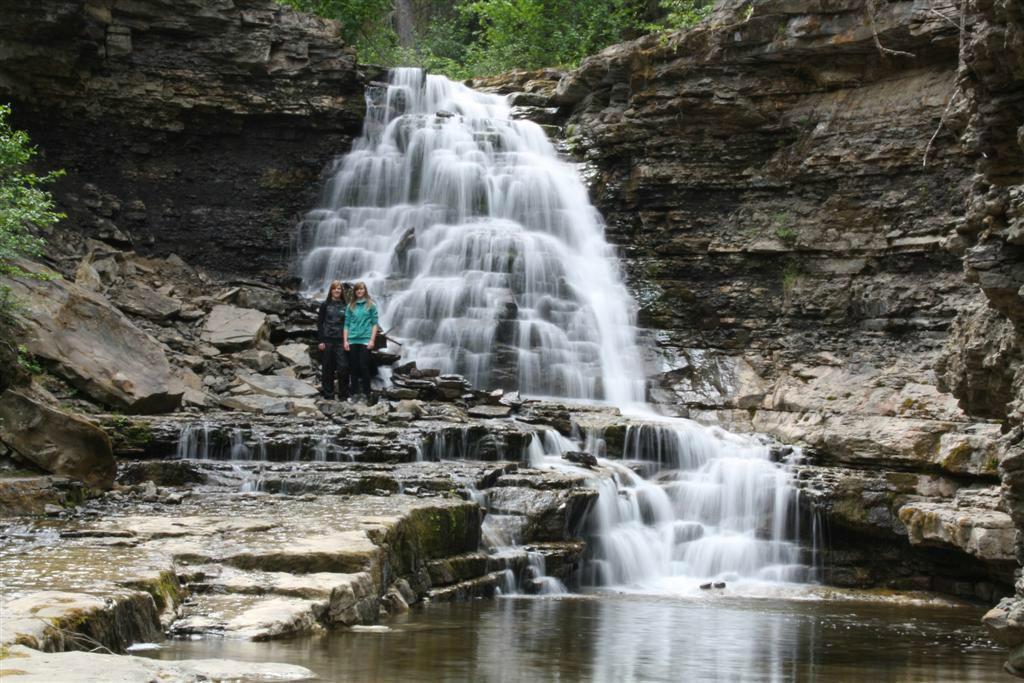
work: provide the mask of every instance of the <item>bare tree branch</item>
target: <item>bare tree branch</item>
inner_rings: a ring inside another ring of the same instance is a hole
[[[882,55],[904,56],[905,57],[916,58],[916,55],[912,53],[888,48],[882,45],[879,37],[875,19],[876,9],[876,0],[867,0],[865,7],[869,22],[872,32],[875,45]]]
[[[960,94],[960,86],[966,76],[965,64],[963,55],[966,30],[966,12],[964,6],[966,0],[960,0],[960,15],[958,53],[958,75],[953,86],[953,92],[949,98],[938,125],[927,145],[923,157],[923,166],[927,167],[929,158],[933,145],[944,126],[948,115],[954,103]],[[928,8],[934,13],[956,25],[952,20],[932,8]]]

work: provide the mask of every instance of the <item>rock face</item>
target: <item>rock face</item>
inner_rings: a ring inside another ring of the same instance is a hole
[[[0,99],[14,103],[14,125],[28,130],[34,143],[45,150],[45,166],[68,169],[56,192],[72,226],[91,236],[166,254],[173,251],[194,263],[236,272],[280,267],[298,215],[314,204],[318,176],[332,156],[347,151],[362,119],[364,78],[356,69],[354,53],[339,40],[337,24],[290,10],[270,0],[219,2],[16,0],[0,7],[0,40],[5,47],[0,69]]]
[[[866,2],[850,2],[824,11],[819,3],[742,2],[753,11],[748,17],[731,13],[742,3],[728,2],[711,23],[668,38],[653,36],[608,48],[562,79],[552,100],[571,110],[566,129],[568,148],[580,151],[592,174],[592,192],[607,221],[609,239],[619,245],[637,301],[640,323],[663,331],[665,347],[754,351],[775,365],[806,351],[870,349],[875,358],[893,357],[897,334],[930,348],[972,290],[960,277],[960,258],[943,250],[943,241],[958,222],[969,175],[964,156],[948,129],[924,155],[955,84],[958,29],[921,6],[908,2],[879,3],[874,21],[883,46],[914,53],[913,59],[886,56],[874,47]]]
[[[30,397],[23,392],[12,388],[0,394],[0,439],[24,458],[50,473],[66,475],[98,488],[109,489],[113,484],[116,468],[110,439],[104,431],[85,419],[48,406]]]
[[[27,331],[26,344],[34,355],[54,365],[55,371],[98,402],[128,411],[142,413],[171,411],[180,404],[184,388],[174,378],[163,346],[133,324],[102,296],[57,277],[47,280],[20,278],[9,281],[14,295],[25,303],[19,315]]]
[[[1024,78],[1024,7],[1011,0],[969,0],[963,4],[972,28],[963,43],[960,93],[970,116],[962,137],[965,147],[972,153],[976,174],[972,179],[965,220],[958,230],[967,280],[977,285],[983,296],[981,305],[961,312],[942,365],[943,379],[968,412],[1003,420],[1006,433],[999,443],[999,461],[1005,505],[1018,530],[1024,529],[1024,384],[1024,364],[1021,353],[1024,342],[1024,144],[1024,94],[1019,86]],[[1004,600],[984,618],[994,637],[1011,648],[1006,670],[1024,678],[1024,634],[1019,621],[1024,602],[1024,584],[1016,582],[1017,596]],[[1024,541],[1018,533],[1016,547],[1017,562],[1024,561]]]

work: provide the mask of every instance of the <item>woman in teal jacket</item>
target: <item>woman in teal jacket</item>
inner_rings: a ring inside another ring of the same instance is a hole
[[[345,317],[343,338],[344,348],[348,353],[353,395],[357,396],[361,392],[368,402],[370,395],[370,377],[369,352],[373,347],[378,331],[378,309],[369,295],[364,282],[357,282],[353,288],[353,297],[349,304]]]

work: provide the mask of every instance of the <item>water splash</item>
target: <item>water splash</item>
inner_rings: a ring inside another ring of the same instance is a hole
[[[635,342],[634,306],[622,282],[613,251],[604,238],[602,223],[573,167],[561,161],[539,125],[514,119],[504,97],[476,92],[461,84],[410,67],[391,70],[388,85],[368,88],[365,130],[351,152],[338,162],[317,209],[307,215],[298,232],[299,271],[309,293],[318,295],[331,279],[364,280],[382,303],[382,325],[406,342],[402,354],[424,366],[463,374],[479,388],[518,389],[528,394],[579,397],[629,403],[644,399],[643,371]]]

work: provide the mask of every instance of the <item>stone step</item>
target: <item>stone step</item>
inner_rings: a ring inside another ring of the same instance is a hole
[[[488,571],[490,558],[484,553],[475,552],[463,554],[438,560],[434,560],[427,563],[427,570],[430,576],[431,582],[435,587],[444,586],[483,576]]]
[[[248,595],[243,594],[211,595],[200,594],[189,599],[182,607],[184,616],[171,624],[170,633],[175,636],[212,635],[260,641],[290,636],[316,633],[323,630],[321,620],[327,609],[327,603],[323,601],[278,596]]]
[[[500,571],[490,573],[480,577],[464,581],[448,586],[428,591],[426,596],[429,600],[439,602],[459,602],[477,598],[489,598],[494,597],[505,578],[505,572]]]
[[[279,598],[295,598],[313,601],[318,605],[318,618],[322,623],[350,625],[361,623],[373,623],[376,619],[380,601],[373,579],[369,573],[363,572],[352,574],[334,573],[295,574],[279,572],[240,571],[230,567],[215,567],[217,575],[206,574],[200,582],[189,584],[189,588],[198,594],[213,595],[235,594],[262,597],[268,600]]]

